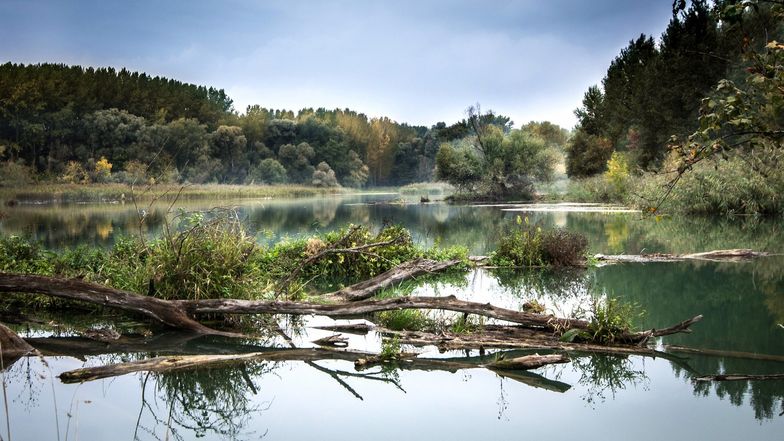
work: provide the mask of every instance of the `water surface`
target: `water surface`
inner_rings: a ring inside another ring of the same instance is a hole
[[[692,376],[719,373],[782,373],[784,362],[672,353],[665,358],[582,355],[569,364],[539,369],[526,378],[505,378],[485,369],[425,370],[404,367],[357,371],[349,360],[258,362],[227,368],[157,374],[134,374],[76,385],[62,385],[55,375],[70,369],[175,352],[200,353],[221,350],[236,352],[287,346],[278,334],[257,341],[235,342],[171,337],[177,343],[113,354],[49,357],[20,359],[6,370],[12,439],[58,439],[101,439],[341,439],[363,437],[378,439],[504,439],[529,438],[605,440],[716,439],[778,440],[784,431],[784,382],[693,383]],[[617,265],[578,271],[472,271],[461,281],[420,286],[412,294],[449,295],[516,308],[534,297],[554,312],[567,313],[588,307],[593,298],[610,295],[638,305],[647,312],[639,321],[644,327],[663,327],[698,314],[706,316],[691,333],[668,337],[656,344],[784,356],[784,267],[784,256],[741,263],[691,262]],[[232,206],[261,243],[331,230],[356,222],[377,228],[392,223],[406,225],[420,244],[466,245],[474,255],[489,253],[505,227],[521,215],[531,222],[583,232],[595,253],[694,252],[725,248],[749,248],[776,253],[784,252],[783,223],[763,220],[648,219],[632,212],[540,209],[522,206],[484,206],[401,203],[396,195],[369,195],[289,200],[187,202],[177,207],[190,211]],[[125,204],[4,207],[0,223],[1,233],[28,235],[55,249],[82,244],[109,246],[123,234],[161,235],[168,207],[141,207],[146,213],[140,228],[138,207]],[[297,347],[309,347],[311,340],[330,334],[308,326],[333,322],[323,318],[304,318],[283,324]],[[71,336],[68,328],[16,327],[25,336]],[[428,347],[422,356],[481,361],[479,351],[444,353]],[[380,343],[377,335],[351,336],[351,349],[378,351]],[[70,317],[53,317],[54,323],[67,323]]]

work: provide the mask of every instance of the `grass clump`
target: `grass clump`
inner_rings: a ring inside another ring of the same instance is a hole
[[[623,342],[623,336],[633,332],[635,326],[635,322],[643,317],[645,313],[637,304],[626,303],[617,298],[608,298],[600,299],[593,299],[589,312],[589,324],[587,329],[570,329],[562,335],[561,340],[570,342],[575,340],[600,344],[609,344]]]
[[[394,337],[382,340],[381,350],[379,354],[379,359],[386,361],[391,361],[399,359],[402,352],[402,347],[398,336],[394,336]]]
[[[146,267],[151,282],[150,289],[156,297],[167,299],[256,298],[265,284],[258,260],[258,247],[254,238],[248,235],[238,219],[229,217],[220,217],[205,221],[200,214],[185,219],[183,229],[169,238],[163,238],[151,244],[147,252]]]
[[[592,313],[588,330],[591,334],[590,339],[595,342],[603,344],[608,344],[618,341],[621,336],[630,332],[634,329],[634,320],[641,318],[644,314],[637,305],[633,304],[625,303],[616,298],[609,298],[604,300],[595,299],[592,305]]]
[[[507,229],[500,239],[498,247],[491,257],[491,263],[496,266],[507,267],[567,266],[583,266],[586,261],[587,239],[581,234],[561,229],[543,230],[539,225],[531,225],[528,219],[517,216],[515,225]]]
[[[156,240],[146,242],[139,238],[121,238],[108,250],[81,246],[56,253],[44,249],[39,243],[15,236],[0,238],[0,271],[63,277],[75,277],[125,290],[171,300],[188,300],[222,298],[253,299],[268,297],[277,292],[300,297],[308,294],[305,288],[318,293],[322,285],[345,285],[370,278],[406,261],[421,257],[437,260],[459,259],[464,263],[459,270],[467,266],[467,250],[463,248],[425,249],[415,246],[408,230],[397,226],[389,226],[374,234],[365,227],[351,226],[342,230],[307,239],[283,242],[271,247],[262,247],[246,231],[237,217],[224,213],[216,216],[201,214],[181,216],[177,229]]]
[[[770,216],[784,214],[784,168],[772,167],[762,172],[753,169],[742,157],[732,157],[726,160],[715,159],[701,162],[685,173],[673,188],[670,194],[662,201],[668,184],[673,178],[673,174],[647,175],[637,190],[637,196],[633,202],[646,212],[660,203],[659,211],[668,211],[687,214],[708,215],[759,215]]]
[[[408,331],[419,331],[431,328],[434,323],[423,311],[414,309],[405,309],[401,310],[385,311],[376,313],[376,322],[380,325],[388,329],[399,331],[407,330]]]

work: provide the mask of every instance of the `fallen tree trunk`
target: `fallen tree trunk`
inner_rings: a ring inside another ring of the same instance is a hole
[[[501,308],[489,304],[459,300],[455,296],[437,297],[403,297],[375,300],[364,300],[347,303],[331,304],[304,302],[227,299],[181,300],[163,300],[80,280],[64,279],[43,276],[0,273],[0,292],[17,293],[35,293],[88,302],[135,313],[139,313],[172,327],[205,334],[236,337],[240,334],[220,331],[204,326],[191,317],[197,314],[266,314],[321,315],[331,317],[359,316],[384,311],[408,309],[426,309],[451,311],[482,316],[558,333],[571,329],[589,329],[590,323],[584,320],[562,318]],[[703,317],[698,316],[668,328],[623,334],[618,338],[620,342],[644,344],[651,336],[660,336],[689,331],[689,327]]]
[[[606,264],[621,263],[642,263],[665,262],[675,262],[691,260],[700,260],[716,262],[724,262],[728,261],[732,262],[750,260],[756,258],[769,256],[770,254],[766,252],[759,252],[749,249],[730,249],[726,250],[717,250],[699,253],[683,254],[654,253],[635,255],[611,255],[597,254],[593,257],[598,261]]]
[[[544,355],[534,354],[532,355],[518,357],[510,359],[502,359],[489,363],[487,367],[494,370],[526,370],[535,369],[546,365],[560,363],[566,363],[571,361],[568,356],[561,354],[552,354]]]
[[[326,295],[327,298],[337,298],[349,301],[356,301],[368,299],[381,290],[401,282],[421,275],[435,273],[443,270],[458,264],[461,260],[453,260],[442,262],[438,262],[427,259],[415,259],[415,260],[403,263],[385,272],[374,277]]]
[[[237,334],[219,331],[205,326],[193,319],[180,307],[176,303],[148,296],[143,296],[132,292],[115,289],[110,287],[77,279],[66,279],[43,276],[0,273],[0,292],[13,293],[28,293],[41,294],[59,298],[86,302],[120,310],[144,315],[170,327],[192,331],[197,333],[230,336],[236,336]]]
[[[108,378],[139,372],[153,372],[160,373],[200,368],[218,368],[255,361],[294,361],[313,362],[323,360],[340,360],[358,362],[363,366],[369,365],[360,361],[375,358],[375,354],[360,351],[320,349],[313,348],[307,349],[290,348],[292,349],[276,349],[260,352],[225,355],[193,355],[156,357],[144,360],[93,367],[82,368],[64,372],[58,376],[63,383],[76,383]],[[400,359],[383,361],[395,362],[397,368],[408,370],[443,370],[453,372],[464,369],[491,368],[495,362],[486,363],[483,357],[471,359],[418,358],[415,354],[405,354]],[[537,375],[531,375],[526,377],[514,378],[518,381],[535,383],[536,387],[553,382]],[[550,364],[546,361],[559,362],[555,357],[534,355],[538,362],[531,362],[525,370]],[[549,389],[561,392],[568,390],[569,386],[561,383]],[[521,369],[521,367],[497,368],[500,369]],[[525,356],[513,359],[525,359]]]
[[[20,337],[16,333],[6,326],[0,323],[0,361],[2,361],[2,369],[11,364],[17,359],[33,351],[33,347]]]

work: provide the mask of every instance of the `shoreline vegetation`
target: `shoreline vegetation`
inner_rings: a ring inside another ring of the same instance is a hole
[[[215,198],[230,198],[234,199],[253,198],[266,198],[305,197],[359,193],[363,191],[341,187],[320,187],[301,185],[264,185],[198,184],[187,185],[177,184],[158,184],[151,186],[141,186],[133,187],[127,184],[115,183],[101,184],[97,183],[87,184],[42,183],[29,185],[0,187],[0,202],[10,206],[16,203],[82,203],[86,202],[115,203],[121,202],[132,203],[135,198],[138,202],[159,199],[164,201]]]

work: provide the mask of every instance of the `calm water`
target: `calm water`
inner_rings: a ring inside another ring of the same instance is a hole
[[[280,336],[245,342],[191,339],[175,334],[112,355],[93,345],[81,360],[58,344],[70,344],[68,327],[46,331],[17,327],[26,336],[48,336],[49,351],[48,366],[37,358],[20,359],[6,371],[12,439],[44,440],[61,439],[291,439],[507,439],[528,438],[605,440],[714,439],[781,440],[784,428],[784,382],[693,383],[691,376],[716,373],[782,373],[784,362],[672,353],[665,358],[583,356],[566,365],[548,367],[522,378],[505,378],[485,369],[437,369],[426,366],[403,366],[398,369],[355,371],[353,363],[345,360],[257,362],[228,368],[161,374],[134,374],[76,385],[63,385],[55,376],[64,370],[170,353],[231,353],[286,346]],[[745,263],[664,263],[607,266],[584,271],[470,272],[464,280],[416,288],[415,294],[445,294],[516,308],[534,297],[559,314],[586,307],[594,296],[612,295],[638,304],[647,311],[640,325],[660,328],[700,313],[706,317],[688,334],[672,336],[659,343],[711,349],[784,356],[784,276],[784,257],[772,257]],[[377,226],[390,222],[407,226],[421,243],[463,244],[475,254],[488,253],[504,226],[520,215],[548,226],[561,226],[587,234],[592,252],[612,253],[649,251],[690,252],[742,247],[784,253],[784,226],[781,222],[642,219],[635,213],[530,212],[512,211],[515,207],[485,207],[383,203],[397,198],[396,194],[279,201],[205,201],[181,204],[187,211],[234,206],[261,242],[337,228],[351,222]],[[84,243],[109,247],[117,236],[140,232],[136,208],[126,205],[69,205],[2,208],[0,233],[32,236],[55,248]],[[306,318],[284,325],[297,347],[310,347],[310,341],[331,333],[307,327],[333,321],[321,318]],[[151,236],[161,233],[165,210],[148,210],[141,232]],[[421,356],[455,359],[465,363],[481,363],[478,351],[440,354],[432,348]],[[378,335],[351,336],[351,349],[379,350]],[[0,435],[7,436],[0,420]]]

